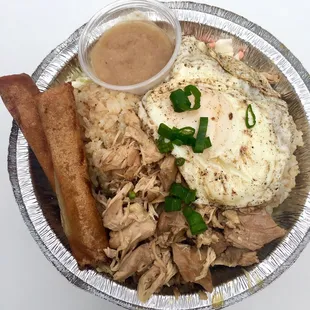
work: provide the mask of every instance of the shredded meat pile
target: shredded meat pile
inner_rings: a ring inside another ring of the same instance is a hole
[[[102,147],[92,152],[89,158],[91,169],[96,172],[97,178],[93,180],[95,196],[102,214],[104,226],[109,230],[109,248],[105,249],[105,253],[110,259],[110,264],[100,269],[111,274],[116,281],[122,282],[131,277],[137,284],[140,301],[146,301],[165,285],[170,286],[186,283],[197,283],[209,292],[213,291],[212,278],[212,266],[221,265],[230,267],[241,266],[249,266],[258,262],[257,250],[273,240],[284,236],[285,231],[277,226],[269,214],[263,209],[220,210],[209,205],[196,205],[196,210],[201,214],[208,226],[207,231],[197,236],[192,236],[185,218],[181,212],[164,212],[162,205],[173,182],[184,182],[175,164],[175,158],[171,155],[160,155],[154,142],[143,130],[134,109],[129,109],[119,113],[117,119],[110,115],[109,120],[100,125],[106,133],[102,143]],[[130,198],[129,192],[134,192],[135,196]]]

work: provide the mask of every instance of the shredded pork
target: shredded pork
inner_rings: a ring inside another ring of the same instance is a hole
[[[235,247],[242,249],[248,249],[252,251],[257,250],[261,248],[266,244],[285,235],[286,231],[278,226],[274,221],[271,216],[265,209],[256,209],[254,210],[250,209],[242,210],[242,209],[238,212],[238,216],[240,220],[240,226],[239,224],[235,230],[226,226],[224,232],[226,240],[230,243]]]

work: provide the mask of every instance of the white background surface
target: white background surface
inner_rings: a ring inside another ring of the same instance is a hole
[[[7,154],[8,140],[11,127],[11,117],[2,104],[0,104],[0,189],[1,197],[0,230],[0,242],[1,246],[0,257],[0,310],[40,310],[65,310],[69,309],[82,310],[88,309],[93,310],[105,309],[115,310],[120,308],[81,290],[72,285],[47,261],[30,235],[23,222],[13,196],[7,172]],[[9,74],[25,72],[31,74],[44,57],[55,47],[64,40],[76,29],[89,19],[92,15],[109,1],[99,0],[0,0],[0,76]],[[309,13],[310,1],[266,0],[254,1],[234,0],[214,0],[207,3],[233,11],[258,24],[272,33],[290,49],[301,61],[310,72],[310,43],[309,39],[310,21]],[[310,245],[302,254],[294,266],[266,289],[230,308],[232,310],[243,310],[247,309],[256,310],[286,310],[297,307],[301,309],[309,309],[310,267]]]

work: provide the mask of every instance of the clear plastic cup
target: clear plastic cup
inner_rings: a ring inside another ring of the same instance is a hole
[[[78,55],[80,64],[83,71],[87,75],[96,83],[109,89],[120,91],[128,92],[141,95],[145,93],[150,89],[161,83],[167,77],[172,66],[178,54],[181,42],[181,29],[180,24],[174,13],[165,5],[155,0],[140,0],[124,1],[122,0],[109,4],[92,17],[86,26],[80,38]],[[134,85],[122,86],[108,84],[97,77],[91,65],[89,54],[94,44],[104,32],[120,22],[128,20],[136,20],[138,19],[146,20],[154,22],[166,32],[174,45],[174,51],[170,59],[164,68],[155,75],[147,80]]]

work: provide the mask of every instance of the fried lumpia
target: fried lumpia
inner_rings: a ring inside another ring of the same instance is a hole
[[[108,244],[108,239],[99,213],[96,207],[96,202],[92,195],[83,143],[80,133],[80,128],[76,113],[75,101],[71,84],[63,84],[63,85],[53,88],[43,93],[39,96],[39,110],[41,119],[51,154],[54,167],[55,175],[56,191],[61,210],[62,219],[62,223],[70,245],[73,254],[81,268],[88,266],[94,266],[107,260],[104,251]]]
[[[50,183],[54,190],[54,175],[51,157],[49,151],[48,146],[37,108],[37,97],[40,92],[36,85],[31,78],[31,77],[26,74],[21,74],[19,75],[15,75],[0,77],[0,95],[9,112],[17,123],[22,131],[31,148],[36,156]]]

